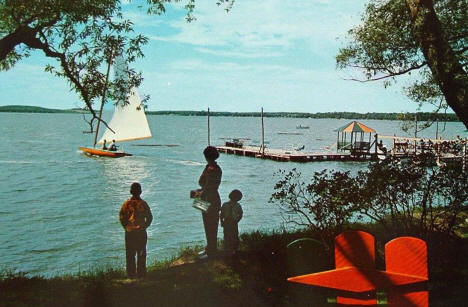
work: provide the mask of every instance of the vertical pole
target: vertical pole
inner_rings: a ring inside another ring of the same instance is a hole
[[[265,149],[264,142],[264,128],[263,107],[261,109],[261,116],[262,132],[262,157],[263,159]]]
[[[106,74],[106,78],[104,86],[102,98],[101,105],[99,113],[99,120],[98,120],[95,134],[94,143],[94,147],[96,147],[97,140],[100,123],[102,116],[103,106],[105,102],[105,98],[107,89],[110,71],[112,60],[113,54],[112,56],[113,51],[112,50],[108,60],[108,65]]]
[[[339,142],[339,136],[340,134],[338,130],[337,135],[337,152],[338,152],[340,148],[338,147],[340,147],[339,144],[340,140]]]
[[[462,170],[464,174],[466,171],[466,160],[467,150],[467,146],[468,138],[465,138],[463,146],[463,159]]]
[[[375,145],[374,143],[375,149],[375,154],[377,158],[377,149],[378,139],[378,135],[376,132],[375,137]]]
[[[436,133],[435,138],[437,141],[438,137],[438,132],[439,120],[437,117],[436,126]]]
[[[346,138],[347,140],[346,136],[346,132],[344,132],[344,138],[342,133],[342,144],[345,144],[346,146]],[[348,147],[345,147],[345,151],[347,148]]]
[[[415,123],[414,138],[416,138],[417,138],[417,114],[415,114]],[[417,141],[416,139],[414,141],[414,153],[416,156]]]
[[[208,146],[210,146],[210,110],[208,106],[207,119],[207,132]]]

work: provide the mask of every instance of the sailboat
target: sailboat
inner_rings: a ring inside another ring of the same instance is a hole
[[[127,104],[118,103],[115,107],[113,115],[98,143],[96,141],[99,131],[99,121],[95,133],[95,142],[94,147],[79,147],[79,149],[88,155],[106,157],[117,158],[125,156],[131,156],[132,154],[119,150],[113,151],[96,148],[96,145],[103,144],[105,139],[109,143],[114,140],[116,142],[125,142],[142,139],[151,138],[152,136],[141,100],[135,87],[132,87],[129,95],[127,99]],[[116,57],[116,74],[123,73],[126,63],[121,57]],[[101,118],[102,112],[102,104],[99,115]]]

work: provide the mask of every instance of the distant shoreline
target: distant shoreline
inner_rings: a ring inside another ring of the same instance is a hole
[[[316,113],[294,112],[264,112],[264,117],[278,117],[301,118],[328,119],[340,119],[385,120],[401,120],[402,114],[413,116],[417,113],[398,113],[394,112],[390,113],[380,113],[376,112],[368,113],[346,112],[332,112]],[[52,109],[34,106],[12,105],[0,106],[0,112],[29,113],[65,113],[86,114],[87,111],[79,108],[73,109]],[[146,115],[165,115],[188,116],[207,116],[208,112],[206,111],[147,111]],[[210,116],[243,117],[260,117],[262,113],[258,112],[210,112]],[[437,114],[439,121],[458,122],[460,121],[454,113],[450,113],[446,114]],[[429,112],[418,112],[418,121],[425,121],[434,117],[434,114]]]
[[[83,113],[87,113],[87,111],[79,108],[73,109],[53,109],[34,106],[14,105],[9,105],[5,106],[0,106],[0,112],[22,113],[76,113],[80,114]]]

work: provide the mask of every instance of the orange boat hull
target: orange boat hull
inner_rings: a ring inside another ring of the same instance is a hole
[[[123,152],[113,151],[103,150],[94,148],[80,147],[78,148],[85,153],[85,154],[95,156],[108,157],[113,158],[117,158],[125,156],[132,156],[132,154],[127,153]]]

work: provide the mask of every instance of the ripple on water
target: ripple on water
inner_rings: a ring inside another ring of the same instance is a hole
[[[34,254],[47,253],[51,253],[58,252],[65,249],[61,248],[49,248],[47,249],[36,249],[28,250],[27,252]]]

